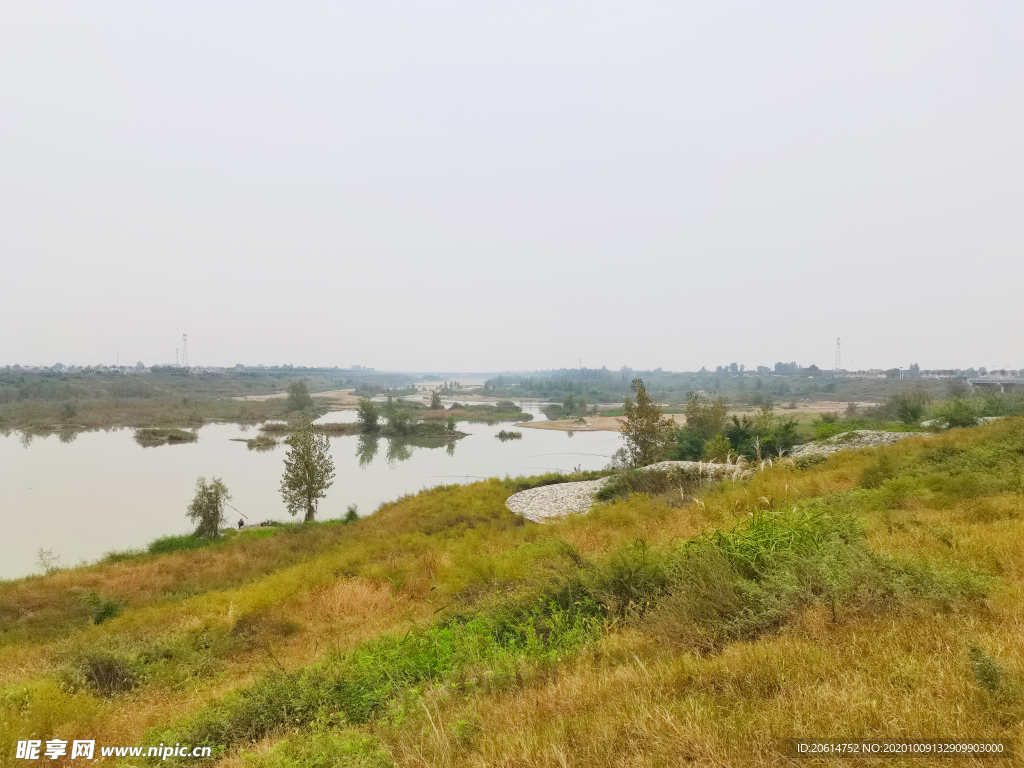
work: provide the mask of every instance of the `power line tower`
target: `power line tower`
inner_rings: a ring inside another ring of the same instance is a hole
[[[183,333],[182,339],[183,339],[181,351],[181,363],[182,367],[189,367],[188,355],[187,340],[187,335]]]
[[[834,371],[837,373],[842,370],[841,345],[841,340],[837,337],[836,345],[836,349]]]

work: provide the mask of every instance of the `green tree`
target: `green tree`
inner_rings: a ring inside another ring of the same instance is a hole
[[[897,392],[890,397],[884,405],[884,410],[893,417],[905,423],[917,423],[923,418],[927,407],[931,400],[930,396],[921,387],[915,387]]]
[[[574,412],[576,407],[575,398],[573,393],[568,393],[565,397],[563,401],[563,407],[565,410],[567,415],[572,415]]]
[[[289,384],[286,405],[287,409],[291,411],[304,411],[311,410],[314,405],[313,400],[309,392],[306,380],[302,380],[294,381]]]
[[[430,408],[433,410],[439,410],[443,408],[441,400],[441,394],[436,390],[431,391]]]
[[[703,457],[706,461],[713,462],[719,462],[723,461],[729,456],[732,451],[731,444],[726,438],[721,435],[717,435],[706,443],[703,448],[704,452]]]
[[[361,427],[364,432],[375,432],[379,430],[379,412],[377,407],[372,401],[367,398],[360,398],[357,410],[357,419]]]
[[[963,428],[976,426],[979,422],[980,410],[977,403],[967,398],[956,398],[940,405],[935,410],[936,417],[945,423],[948,428]]]
[[[321,432],[314,430],[310,422],[304,419],[297,430],[286,439],[289,449],[285,459],[285,470],[280,489],[289,513],[294,516],[300,511],[304,511],[304,522],[314,521],[318,501],[326,495],[326,490],[333,484],[334,466],[328,450],[328,438]]]
[[[407,436],[412,433],[414,425],[411,418],[407,412],[395,409],[391,411],[388,416],[388,425],[387,434],[395,436]]]
[[[193,535],[199,538],[214,538],[220,535],[220,529],[226,522],[225,506],[231,496],[220,478],[212,478],[208,484],[203,476],[196,481],[196,492],[193,500],[187,508],[187,516],[197,525]]]
[[[712,401],[696,393],[692,393],[686,407],[686,428],[694,433],[706,442],[721,433],[726,422],[727,408],[725,401],[721,398]]]
[[[637,397],[635,403],[627,396],[624,401],[624,420],[620,419],[620,430],[626,441],[626,448],[630,463],[636,467],[642,467],[659,461],[667,454],[672,438],[674,422],[662,416],[662,407],[653,401],[646,392],[642,380],[638,378],[633,380],[631,387]]]

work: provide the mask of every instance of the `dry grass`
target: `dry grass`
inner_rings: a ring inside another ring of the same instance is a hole
[[[399,765],[560,767],[568,765],[670,766],[692,761],[702,765],[792,765],[784,753],[785,737],[916,737],[1015,738],[1020,740],[1024,701],[1021,696],[1002,702],[978,688],[968,670],[962,623],[976,621],[976,617],[938,614],[919,607],[896,619],[886,615],[843,616],[836,625],[825,608],[807,612],[778,634],[749,643],[736,643],[717,656],[671,655],[636,631],[608,637],[593,654],[567,667],[556,679],[497,696],[453,697],[436,690],[426,699],[424,713],[413,722],[387,731],[384,738]],[[1009,643],[999,642],[998,658],[1015,676],[1023,673],[1024,642],[1019,614],[997,616],[1018,631]],[[986,646],[995,639],[980,631],[975,640]]]
[[[131,627],[119,626],[113,643],[148,642],[153,648],[175,636],[232,637],[229,653],[210,659],[209,673],[165,681],[152,681],[137,689],[110,699],[87,689],[67,691],[51,678],[97,645],[112,642],[105,625],[92,628],[93,633],[106,636],[103,641],[81,636],[73,646],[52,647],[46,659],[36,658],[31,669],[19,664],[21,671],[29,673],[30,705],[21,712],[22,732],[46,733],[50,738],[94,738],[105,744],[141,744],[145,730],[180,718],[271,671],[298,668],[311,663],[328,651],[341,651],[386,632],[400,632],[429,618],[429,605],[396,595],[387,587],[362,578],[342,579],[313,588],[292,601],[268,605],[236,602],[237,594],[228,596],[214,611],[193,605],[170,620],[168,616],[155,617],[152,610],[136,617]],[[16,660],[12,654],[4,660],[10,672]],[[152,624],[151,619],[161,618],[159,627]]]

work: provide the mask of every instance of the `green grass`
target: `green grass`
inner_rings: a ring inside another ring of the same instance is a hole
[[[644,493],[652,496],[670,494],[673,502],[682,503],[695,495],[706,483],[698,473],[680,469],[664,470],[648,470],[628,469],[617,473],[595,494],[598,500],[607,502],[616,499],[627,499],[632,493]]]
[[[389,754],[377,740],[355,729],[332,730],[326,727],[320,727],[297,738],[287,738],[279,742],[264,754],[243,752],[244,763],[254,768],[391,768],[394,764]]]
[[[177,727],[148,735],[147,741],[211,745],[218,751],[234,745],[256,741],[285,726],[294,727],[316,723],[361,724],[381,715],[387,707],[408,691],[425,682],[449,678],[460,672],[479,671],[464,683],[470,688],[487,685],[498,689],[515,685],[526,664],[534,669],[556,663],[579,650],[598,635],[602,614],[600,607],[590,601],[568,608],[538,602],[530,612],[513,616],[505,614],[481,614],[467,621],[457,620],[400,636],[388,635],[361,645],[350,653],[334,655],[317,664],[301,670],[268,675],[255,684],[203,710]]]
[[[854,418],[850,419],[843,419],[833,422],[818,421],[813,423],[813,440],[823,440],[831,438],[837,435],[859,430],[865,430],[895,432],[905,432],[922,431],[917,426],[895,421],[866,419],[867,418]]]

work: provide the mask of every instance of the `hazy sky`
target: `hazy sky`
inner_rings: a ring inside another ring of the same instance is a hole
[[[365,365],[380,369],[489,370],[575,366],[692,369],[737,361],[751,366],[783,360],[832,367],[836,336],[842,336],[846,367],[1024,365],[1024,8],[1019,2],[548,2],[480,3],[40,2],[7,0],[0,7],[0,364],[79,364],[171,361],[185,331],[193,364]]]

